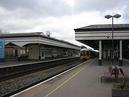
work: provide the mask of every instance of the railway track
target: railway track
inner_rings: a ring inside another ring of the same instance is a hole
[[[20,76],[21,77],[28,74],[35,73],[39,71],[46,70],[46,69],[55,68],[57,66],[58,67],[59,66],[63,66],[61,68],[63,69],[55,73],[51,74],[49,74],[51,75],[47,77],[42,79],[30,84],[23,87],[15,90],[16,91],[12,91],[8,93],[4,93],[6,94],[1,97],[7,97],[20,91],[25,89],[38,83],[43,81],[56,75],[60,73],[65,71],[66,70],[67,70],[81,63],[83,63],[79,60],[75,60],[77,61],[73,61],[66,64],[67,63],[60,65],[58,65],[54,66],[54,64],[51,68],[51,66],[49,67],[50,66],[46,67],[47,66],[40,68],[30,69],[26,71],[26,70],[21,72],[17,72],[12,74],[1,77],[1,78],[5,78],[4,79],[3,81],[11,79],[16,78]],[[7,77],[9,78],[6,78]]]
[[[66,60],[65,62],[63,61],[58,62],[60,63],[56,62],[58,63],[51,61],[53,62],[49,62],[34,64],[32,66],[32,64],[29,66],[30,65],[26,66],[28,65],[24,66],[23,64],[24,67],[20,66],[22,67],[15,67],[17,68],[13,67],[10,67],[4,70],[1,70],[0,73],[0,82],[15,78],[29,74],[43,70],[44,70],[55,67],[60,65],[69,64],[75,61],[76,60]],[[78,58],[77,61],[79,60]]]

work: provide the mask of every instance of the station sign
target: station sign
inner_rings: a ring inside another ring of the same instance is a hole
[[[5,56],[4,49],[5,49],[4,44],[5,43],[3,39],[2,41],[0,38],[0,61],[4,61],[5,60]]]

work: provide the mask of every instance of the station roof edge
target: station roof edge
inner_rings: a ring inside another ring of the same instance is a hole
[[[82,31],[91,31],[94,30],[92,31],[97,30],[95,31],[103,30],[107,30],[105,31],[113,29],[112,28],[112,24],[97,24],[95,25],[91,25],[78,28],[75,28],[74,30],[75,32]],[[129,30],[129,24],[114,24],[113,26],[114,30]]]
[[[65,43],[78,47],[81,47],[77,45],[76,45],[64,40],[60,40],[52,37],[48,37],[46,36],[41,34],[41,32],[36,32],[38,33],[34,32],[36,33],[10,33],[4,34],[0,34],[0,39],[7,38],[13,38],[26,37],[36,37],[47,38],[48,39],[57,41]]]

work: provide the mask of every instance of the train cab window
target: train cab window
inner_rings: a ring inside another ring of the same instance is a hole
[[[87,54],[87,52],[83,51],[81,52],[81,56],[86,56]]]

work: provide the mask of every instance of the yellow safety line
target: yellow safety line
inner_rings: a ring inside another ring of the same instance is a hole
[[[81,71],[85,69],[86,68],[83,68],[80,70],[68,79],[61,84],[49,93],[45,96],[43,97],[48,97],[53,93],[64,85],[68,82],[74,77],[80,73]]]
[[[86,67],[81,69],[73,75],[68,79],[61,84],[53,90],[43,97],[48,97],[56,91],[63,86],[73,78],[78,75],[78,74],[89,66],[89,64],[91,64],[90,62]],[[93,62],[93,61],[92,60],[92,62]]]

